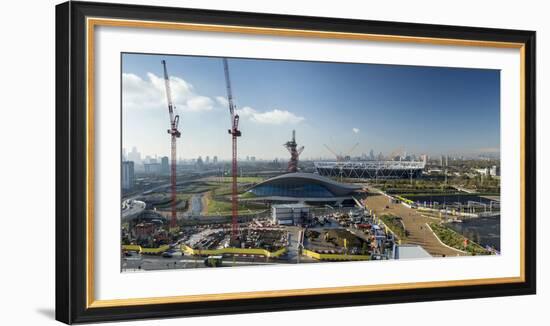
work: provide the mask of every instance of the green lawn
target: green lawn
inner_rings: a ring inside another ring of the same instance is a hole
[[[453,230],[438,223],[433,222],[429,224],[431,228],[440,240],[447,245],[454,248],[465,251],[473,255],[486,255],[490,253],[488,251],[478,244],[471,241],[470,240],[465,248],[464,245],[464,241],[466,238]]]
[[[253,193],[251,192],[246,192],[242,194],[241,193],[240,198],[244,198],[246,199],[250,198],[254,198],[258,197]]]
[[[237,183],[258,183],[263,181],[265,179],[261,177],[237,177]],[[232,182],[232,177],[224,177],[222,181],[228,183]]]
[[[176,198],[177,198],[178,205],[177,203],[178,210],[185,210],[187,206],[187,202],[191,196],[190,194],[184,193],[178,193]],[[170,198],[171,194],[170,193],[166,193],[167,199],[167,201],[160,204],[158,204],[154,205],[155,208],[160,209],[165,209],[171,207],[171,202]]]
[[[232,209],[232,205],[231,201],[227,200],[222,200],[218,199],[208,198],[207,201],[207,215],[214,215],[218,214],[225,215],[231,214]],[[256,212],[267,209],[267,205],[248,203],[239,203],[238,208],[239,214],[244,215]]]
[[[407,238],[407,233],[399,217],[391,215],[383,215],[379,218],[385,223],[387,227],[391,229],[399,239],[403,240]]]

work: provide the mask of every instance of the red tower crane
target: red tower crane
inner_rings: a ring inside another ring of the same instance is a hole
[[[176,167],[177,163],[176,154],[176,140],[182,135],[178,129],[179,119],[179,115],[174,115],[175,106],[173,105],[171,92],[170,83],[165,60],[162,60],[162,62],[164,73],[164,77],[166,92],[167,103],[168,107],[170,123],[170,127],[167,131],[171,138],[171,210],[170,229],[175,229],[177,226],[176,197]]]
[[[232,90],[231,87],[229,70],[227,58],[223,58],[223,62],[226,86],[227,95],[230,117],[231,128],[227,131],[232,137],[232,223],[231,238],[233,245],[237,241],[238,231],[237,219],[238,217],[238,200],[237,177],[238,170],[237,163],[237,137],[241,137],[241,132],[238,128],[239,120],[239,115],[235,113],[235,106],[233,102]]]

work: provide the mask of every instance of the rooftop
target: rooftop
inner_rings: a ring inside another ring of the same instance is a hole
[[[288,204],[280,204],[272,205],[272,208],[306,208],[311,206],[300,203],[290,203]]]
[[[395,245],[394,259],[409,259],[428,258],[432,257],[424,248],[418,245],[406,244],[402,245]]]

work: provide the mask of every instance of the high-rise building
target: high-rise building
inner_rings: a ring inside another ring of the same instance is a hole
[[[211,163],[210,162],[210,156],[206,156],[205,159],[204,163],[207,164]]]
[[[369,160],[375,160],[375,156],[374,151],[375,150],[371,149],[369,155]]]
[[[134,147],[133,146],[132,151],[127,153],[127,160],[130,161],[134,162],[136,164],[140,164],[141,162],[141,154],[138,152],[136,147]]]
[[[169,174],[170,172],[170,168],[169,159],[167,156],[163,156],[162,158],[161,156],[161,173],[164,174]]]
[[[218,157],[217,156],[213,156],[213,164],[217,164],[218,162]]]
[[[134,187],[135,181],[134,166],[134,162],[132,161],[123,161],[122,164],[122,188],[125,190],[130,190]]]
[[[157,175],[162,173],[162,168],[160,163],[152,162],[154,163],[144,163],[144,169],[146,174],[152,174]]]
[[[424,154],[420,155],[421,162],[422,161],[425,163],[429,162],[428,161],[428,156],[427,154]]]

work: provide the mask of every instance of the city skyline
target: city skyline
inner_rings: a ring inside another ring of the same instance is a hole
[[[372,151],[386,155],[398,149],[411,153],[432,155],[449,154],[478,156],[485,154],[498,155],[500,144],[500,71],[475,69],[286,61],[243,59],[229,59],[232,80],[243,136],[239,140],[239,157],[253,156],[260,160],[288,157],[288,153],[282,144],[290,139],[292,130],[296,129],[298,143],[306,147],[302,158],[329,158],[333,155],[324,147],[325,143],[336,152],[345,154],[356,143],[360,143],[351,155],[356,156]],[[178,144],[178,158],[190,159],[216,155],[221,161],[230,158],[229,115],[226,102],[221,58],[132,54],[123,54],[122,67],[122,86],[123,148],[139,147],[143,157],[152,155],[169,156],[168,117],[160,59],[167,60],[176,108],[181,120],[182,137]]]
[[[477,154],[469,156],[455,153],[453,154],[445,154],[431,155],[424,154],[403,152],[402,158],[408,157],[412,157],[418,160],[422,161],[424,155],[426,155],[428,160],[435,161],[444,159],[449,160],[488,159],[492,160],[501,158],[494,153]],[[122,160],[135,162],[137,164],[152,163],[156,163],[160,164],[162,159],[169,159],[168,155],[154,154],[144,154],[140,152],[138,148],[134,146],[131,151],[123,147],[122,156]],[[225,158],[210,154],[202,154],[196,157],[191,157],[185,158],[180,156],[177,158],[178,162],[194,162],[201,159],[208,163],[228,163],[232,160],[229,157]],[[388,153],[368,153],[364,152],[349,156],[353,160],[361,159],[370,160],[376,160],[381,156],[386,160],[392,160],[396,157],[390,157]],[[268,159],[259,158],[253,155],[238,156],[238,161],[252,161],[250,162],[260,161],[267,162],[275,160],[280,160],[285,161],[289,159],[288,153],[286,156],[276,157]],[[330,154],[318,157],[304,157],[299,160],[305,161],[326,160],[336,160],[335,156]],[[139,159],[131,155],[139,155]]]

